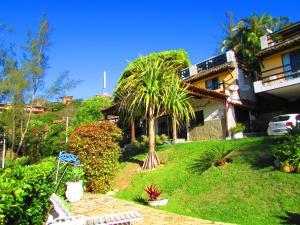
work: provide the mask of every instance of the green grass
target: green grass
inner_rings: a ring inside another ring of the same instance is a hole
[[[176,213],[210,220],[241,224],[280,224],[280,223],[294,220],[295,218],[288,218],[286,212],[290,212],[297,213],[298,218],[300,211],[300,174],[287,174],[274,169],[271,153],[271,147],[274,143],[275,139],[265,138],[249,138],[241,140],[223,141],[197,142],[167,146],[157,149],[165,164],[153,171],[149,172],[142,172],[135,176],[132,182],[128,188],[118,192],[116,197],[141,203],[138,199],[145,196],[143,189],[150,184],[157,184],[169,199],[168,205],[160,209]],[[191,172],[190,167],[201,155],[206,150],[221,145],[225,145],[228,147],[237,147],[233,157],[233,163],[229,164],[222,168],[217,168],[213,167],[201,174]],[[145,153],[130,158],[132,159],[144,160]]]

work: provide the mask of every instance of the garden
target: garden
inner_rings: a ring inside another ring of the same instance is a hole
[[[217,221],[241,224],[293,224],[299,220],[299,213],[300,208],[298,203],[300,199],[299,182],[300,175],[294,169],[292,173],[287,173],[285,166],[277,169],[273,163],[279,153],[282,165],[290,165],[294,168],[299,165],[299,136],[297,136],[298,144],[286,142],[292,137],[288,136],[284,138],[271,138],[267,137],[255,138],[248,138],[226,141],[213,141],[197,142],[159,147],[158,154],[163,164],[155,170],[145,173],[140,173],[133,177],[128,187],[119,191],[116,196],[122,199],[133,201],[139,204],[146,204],[150,196],[144,191],[153,185],[157,188],[161,199],[168,198],[168,204],[159,209],[184,215]],[[141,152],[132,156],[126,163],[142,161],[146,154]],[[121,174],[129,174],[128,168],[123,164]]]
[[[43,19],[38,33],[30,38],[24,51],[25,58],[21,60],[8,52],[1,61],[2,76],[1,94],[3,99],[12,102],[9,108],[1,113],[0,123],[3,154],[0,173],[0,224],[43,224],[51,210],[49,199],[52,193],[56,193],[67,207],[71,207],[68,202],[79,201],[84,191],[99,194],[106,194],[119,184],[116,177],[120,176],[129,182],[127,186],[116,191],[115,197],[131,201],[143,205],[158,206],[163,210],[183,215],[217,221],[241,224],[267,224],[290,223],[299,220],[300,182],[300,135],[299,128],[293,128],[288,135],[281,137],[264,137],[242,138],[241,134],[237,140],[217,140],[177,144],[177,131],[184,121],[195,118],[194,110],[190,102],[188,84],[182,81],[180,76],[175,75],[191,64],[185,50],[173,50],[141,56],[129,63],[121,75],[113,97],[100,96],[85,100],[76,100],[66,105],[48,100],[53,99],[79,82],[66,79],[66,73],[58,77],[51,87],[45,88],[43,84],[47,66],[48,34],[48,21]],[[171,116],[172,135],[156,135],[155,125],[158,119],[167,115]],[[133,130],[130,136],[125,132],[131,121],[142,119],[148,128],[140,137],[136,137]],[[119,117],[118,124],[104,120],[104,115],[101,110],[114,105]],[[239,49],[244,56],[250,58],[248,68],[260,65],[254,51],[249,56],[249,50]],[[246,38],[243,28],[237,34],[238,40],[244,39],[255,45],[261,32]],[[230,35],[223,43],[225,48],[231,48],[237,40]],[[43,114],[33,114],[33,108],[38,102],[46,109]],[[75,198],[70,186],[79,183],[79,196]],[[235,135],[246,129],[243,124],[239,124],[232,131]],[[277,25],[281,22],[264,13],[265,23],[276,21]],[[129,164],[134,164],[136,173],[132,176],[132,168]],[[70,161],[63,161],[60,157],[64,154]],[[38,93],[48,97],[38,98]],[[256,15],[251,18],[255,23]]]

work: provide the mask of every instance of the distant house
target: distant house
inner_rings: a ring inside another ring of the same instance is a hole
[[[73,99],[73,96],[63,96],[62,99],[62,101],[61,101],[63,105],[67,105],[71,103]]]
[[[281,113],[293,113],[300,112],[300,21],[278,31],[261,37],[261,50],[257,55],[262,61],[261,71],[256,82],[254,82],[254,90],[259,100],[261,109],[262,108],[260,121],[264,120],[265,125],[270,118],[274,115],[277,115]]]
[[[233,50],[225,53],[205,60],[197,64],[185,69],[181,73],[182,79],[190,85],[189,92],[192,97],[190,101],[195,111],[196,118],[188,123],[180,132],[182,138],[193,141],[215,139],[221,139],[231,137],[231,129],[236,126],[236,122],[243,122],[250,126],[255,119],[253,112],[250,110],[254,108],[255,102],[255,98],[252,81],[245,76],[244,72],[240,69]]]

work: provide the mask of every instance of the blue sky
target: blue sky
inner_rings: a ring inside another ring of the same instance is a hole
[[[24,41],[26,31],[37,29],[40,18],[46,13],[52,30],[50,38],[52,45],[49,52],[50,59],[49,63],[50,67],[47,71],[47,83],[61,72],[68,70],[71,78],[83,80],[81,84],[68,93],[76,98],[89,98],[94,96],[98,93],[102,93],[103,81],[103,70],[107,71],[108,88],[107,92],[112,93],[119,76],[127,65],[127,61],[135,59],[139,54],[145,55],[151,52],[182,48],[187,51],[193,64],[214,55],[224,34],[221,25],[227,11],[232,11],[237,19],[249,16],[253,13],[261,14],[267,12],[274,16],[288,16],[294,22],[299,20],[299,2],[287,0],[283,1],[252,0],[247,1],[235,0],[220,1],[178,0],[168,1],[156,0],[122,1],[108,0],[104,1],[72,0],[16,1],[3,1],[1,5],[0,22],[14,27],[14,32],[10,38],[19,44]]]

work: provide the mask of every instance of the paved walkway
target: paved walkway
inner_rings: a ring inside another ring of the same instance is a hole
[[[149,207],[140,205],[130,202],[122,200],[117,199],[109,196],[95,194],[85,193],[83,199],[79,202],[75,203],[71,203],[73,213],[82,215],[91,216],[99,215],[109,213],[114,213],[118,212],[134,210],[140,213],[144,220],[133,223],[136,225],[142,225],[140,224],[149,225],[209,225],[213,224],[224,225],[225,223],[214,222],[180,215],[163,211]]]

